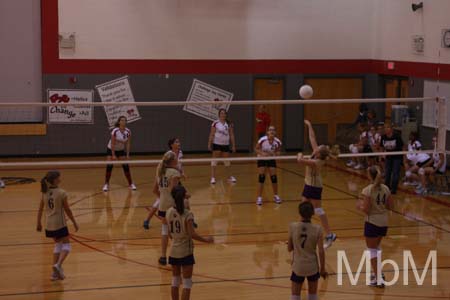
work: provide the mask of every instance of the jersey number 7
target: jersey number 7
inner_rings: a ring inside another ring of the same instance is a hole
[[[301,247],[303,248],[305,247],[305,243],[307,239],[307,234],[301,234],[300,238],[301,240]]]

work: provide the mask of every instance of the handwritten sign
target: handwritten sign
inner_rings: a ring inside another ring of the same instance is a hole
[[[183,110],[194,114],[212,121],[216,120],[218,117],[218,112],[220,109],[224,109],[228,111],[230,105],[229,103],[233,98],[233,93],[226,91],[211,85],[198,80],[194,79],[190,92],[186,101],[187,102],[183,109]],[[198,104],[206,101],[216,101],[218,104]]]
[[[48,123],[61,124],[93,124],[93,106],[50,106],[48,109]],[[48,103],[92,103],[93,99],[93,90],[70,90],[48,89],[47,92],[47,97]]]
[[[135,102],[135,100],[129,83],[128,76],[126,76],[95,86],[100,96],[102,102],[108,103],[109,102],[117,103],[124,102]],[[137,106],[104,106],[105,111],[108,121],[110,127],[114,127],[115,122],[117,121],[120,116],[124,116],[127,118],[127,122],[130,123],[141,119]]]

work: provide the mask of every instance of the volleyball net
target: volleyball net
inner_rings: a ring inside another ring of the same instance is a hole
[[[206,152],[211,122],[219,109],[226,108],[234,125],[237,149],[248,154],[233,155],[228,158],[197,157],[182,159],[185,164],[207,164],[215,161],[248,162],[267,159],[274,159],[282,161],[296,160],[297,155],[289,151],[276,156],[259,157],[253,152],[257,140],[255,128],[259,107],[264,105],[269,115],[274,112],[274,106],[282,113],[272,117],[272,122],[281,124],[278,135],[287,150],[298,149],[306,154],[310,153],[308,135],[304,129],[303,119],[311,119],[319,144],[327,144],[334,150],[335,158],[349,158],[398,155],[406,155],[408,151],[385,152],[379,151],[352,151],[350,145],[361,143],[361,136],[365,131],[369,140],[375,135],[382,135],[385,124],[390,124],[398,131],[406,145],[412,132],[419,133],[418,139],[422,144],[422,148],[413,152],[420,153],[429,153],[437,152],[449,154],[446,138],[450,118],[447,99],[443,97],[425,97],[419,98],[334,99],[282,100],[257,100],[207,101],[192,103],[177,101],[125,102],[116,103],[94,102],[86,103],[61,101],[53,103],[0,103],[0,110],[14,110],[17,115],[21,109],[41,109],[46,117],[46,134],[36,136],[1,136],[0,140],[2,144],[0,169],[29,168],[58,168],[78,166],[100,166],[108,164],[157,165],[161,159],[148,159],[144,156],[132,155],[130,159],[118,161],[107,161],[103,158],[74,160],[63,156],[96,155],[106,155],[106,147],[110,138],[110,131],[117,116],[123,115],[127,117],[132,134],[131,153],[147,154],[164,152],[167,148],[167,140],[177,136],[181,141],[183,150],[189,152]],[[41,158],[36,162],[35,157],[43,156],[58,156],[58,160]],[[19,160],[12,158],[18,156],[31,157]],[[437,144],[433,145],[432,138],[437,136]]]

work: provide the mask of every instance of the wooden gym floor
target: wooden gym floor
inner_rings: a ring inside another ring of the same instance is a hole
[[[71,207],[81,229],[75,234],[70,223],[69,228],[72,232],[72,252],[63,266],[67,277],[64,281],[50,282],[53,242],[34,230],[40,196],[38,180],[44,175],[45,170],[16,170],[2,171],[1,177],[28,177],[38,181],[30,184],[13,184],[0,191],[0,299],[170,299],[171,272],[169,267],[158,267],[160,223],[155,217],[148,232],[142,228],[142,222],[155,197],[151,193],[155,167],[132,167],[132,173],[139,191],[131,192],[127,189],[121,168],[116,167],[113,172],[110,193],[101,192],[104,175],[104,168],[62,169],[63,188],[68,191]],[[281,197],[285,201],[280,205],[273,204],[271,187],[266,181],[265,202],[262,207],[255,206],[256,168],[254,163],[232,165],[238,183],[232,186],[220,179],[214,187],[209,185],[209,166],[185,166],[188,177],[184,184],[192,194],[191,204],[201,235],[213,234],[217,243],[210,245],[196,243],[195,253],[196,261],[192,299],[290,299],[290,256],[286,249],[287,229],[290,222],[298,219],[297,208],[303,185],[304,170],[292,162],[279,163],[278,173]],[[345,250],[354,272],[359,263],[365,244],[363,237],[363,215],[355,209],[355,197],[367,183],[362,174],[346,170],[341,162],[331,162],[325,172],[324,204],[330,223],[338,238],[334,245],[326,251],[327,267],[330,277],[320,282],[319,299],[450,299],[450,197],[419,197],[402,188],[395,197],[396,207],[391,215],[388,236],[382,243],[384,259],[392,259],[398,263],[403,277],[403,250],[411,250],[418,268],[422,270],[430,250],[437,250],[437,286],[431,286],[430,270],[422,287],[415,284],[413,272],[409,272],[410,283],[406,287],[400,282],[384,289],[366,287],[362,277],[356,286],[351,286],[346,276],[342,286],[337,286],[337,250]],[[392,266],[386,265],[385,272],[388,280],[393,277]]]

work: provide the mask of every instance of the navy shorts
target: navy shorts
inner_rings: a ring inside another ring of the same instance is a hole
[[[305,276],[299,276],[293,272],[292,273],[290,279],[292,281],[299,284],[303,283],[305,279]],[[313,275],[307,276],[306,277],[308,281],[309,282],[313,282],[319,280],[320,276],[319,272]]]
[[[120,150],[118,151],[114,151],[116,157],[126,156],[124,155],[126,155],[124,150]],[[107,156],[112,156],[112,150],[109,148],[107,148]]]
[[[66,227],[64,227],[57,230],[45,230],[46,237],[50,238],[59,239],[69,236],[68,228]]]
[[[193,255],[191,255],[181,258],[174,258],[170,256],[169,257],[169,264],[172,265],[177,265],[182,266],[189,265],[193,265],[195,264],[195,260]]]
[[[213,151],[227,152],[231,152],[230,146],[228,145],[224,145],[212,144],[212,147]]]
[[[258,169],[259,167],[263,167],[276,168],[276,161],[274,160],[259,160],[258,159],[257,164]]]
[[[382,237],[386,236],[388,228],[389,227],[383,226],[385,227],[380,227],[368,222],[365,222],[364,231],[364,236],[367,237]]]
[[[422,162],[418,162],[417,165],[419,168],[423,167],[425,165],[432,160],[431,159],[432,158],[427,159],[426,161]]]
[[[315,187],[308,185],[305,184],[302,196],[308,199],[321,200],[322,196],[322,190],[324,190],[320,187]]]
[[[166,211],[162,211],[158,210],[158,216],[164,218],[166,217]]]

